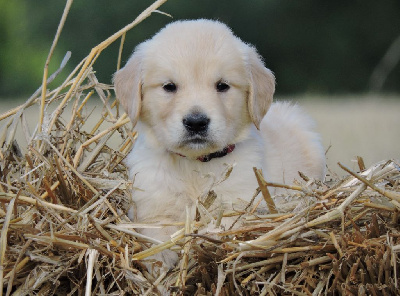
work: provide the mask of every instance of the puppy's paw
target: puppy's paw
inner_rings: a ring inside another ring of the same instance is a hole
[[[177,265],[179,257],[177,253],[173,251],[169,250],[164,250],[156,255],[156,260],[161,261],[165,267],[169,270],[173,269]]]
[[[165,250],[161,252],[149,257],[149,261],[144,263],[148,271],[152,274],[158,276],[163,272],[166,272],[176,267],[179,257],[177,253],[173,251],[169,250]]]

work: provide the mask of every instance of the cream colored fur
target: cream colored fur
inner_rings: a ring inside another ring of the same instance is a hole
[[[323,179],[325,172],[325,156],[319,137],[313,130],[312,122],[298,106],[287,103],[272,103],[275,81],[271,71],[267,69],[254,48],[235,37],[227,26],[219,22],[207,20],[173,22],[163,29],[151,39],[139,45],[125,66],[114,77],[116,94],[133,122],[137,122],[138,140],[126,160],[134,183],[133,198],[137,210],[131,213],[131,218],[140,223],[164,223],[184,221],[187,206],[192,208],[200,196],[211,188],[212,183],[220,177],[229,165],[235,165],[231,175],[227,180],[213,187],[217,194],[219,203],[232,210],[238,200],[249,202],[257,187],[253,167],[262,168],[267,181],[291,184],[300,171],[312,178]],[[181,119],[194,110],[200,110],[210,118],[206,144],[184,144],[186,132]],[[162,241],[167,240],[178,228],[167,227],[160,229],[143,229],[141,233]],[[205,162],[197,161],[197,157],[221,150],[229,144],[235,144],[236,148],[231,154]],[[164,254],[163,260],[170,268],[177,258],[172,252]],[[231,87],[225,92],[216,92],[217,81],[225,81]],[[177,92],[166,92],[162,85],[171,81],[177,85]]]

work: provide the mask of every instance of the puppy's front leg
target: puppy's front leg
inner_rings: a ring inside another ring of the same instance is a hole
[[[164,269],[168,270],[173,269],[176,265],[178,261],[179,257],[177,253],[168,249],[147,258],[151,259],[148,261],[157,261],[162,263]],[[172,227],[168,226],[169,227],[164,227],[160,229],[149,228],[140,230],[140,233],[151,238],[153,238],[163,242],[167,241],[171,239],[171,235],[176,231],[176,227]],[[150,273],[154,269],[159,270],[157,263],[153,264],[150,262],[145,262],[146,266]]]

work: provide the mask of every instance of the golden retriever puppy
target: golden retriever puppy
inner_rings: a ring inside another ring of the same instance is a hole
[[[298,106],[287,103],[272,103],[275,86],[274,76],[264,65],[263,61],[254,48],[237,38],[225,24],[215,21],[201,19],[190,21],[179,21],[169,24],[151,39],[138,45],[125,66],[114,75],[116,95],[133,122],[137,123],[138,139],[126,160],[134,185],[132,197],[137,209],[131,212],[131,218],[140,223],[153,223],[162,224],[184,221],[187,207],[195,208],[198,199],[212,188],[216,192],[218,203],[227,210],[242,209],[239,205],[249,203],[258,186],[252,167],[262,168],[266,181],[291,184],[300,171],[312,178],[323,179],[325,171],[325,156],[319,137],[312,129],[312,122]],[[161,241],[168,239],[178,228],[169,226],[162,228],[151,228],[140,230],[143,234]],[[178,257],[175,253],[164,251],[162,260],[171,268]],[[235,166],[229,177],[224,182],[217,182],[229,164]]]

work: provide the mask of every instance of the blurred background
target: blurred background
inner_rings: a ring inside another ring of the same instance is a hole
[[[157,12],[127,33],[122,60],[124,65],[136,44],[149,38],[166,24],[174,20],[198,18],[216,19],[226,23],[243,40],[254,45],[265,60],[266,65],[274,72],[277,80],[276,98],[298,101],[313,116],[322,135],[329,162],[334,171],[338,160],[350,166],[356,155],[364,157],[367,166],[382,159],[400,158],[400,0],[331,1],[311,0],[295,1],[291,0],[218,0],[169,0],[159,9],[174,18]],[[0,114],[26,100],[41,84],[43,68],[65,5],[65,1],[0,0]],[[74,1],[49,68],[49,74],[56,70],[67,51],[72,51],[72,56],[65,69],[49,87],[57,87],[80,61],[89,54],[91,49],[131,21],[150,4],[152,0],[88,0]],[[117,66],[119,42],[115,42],[103,52],[95,65],[96,75],[100,82],[109,84]]]

